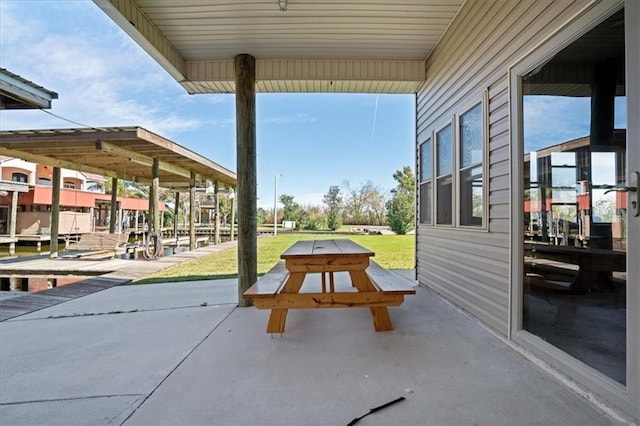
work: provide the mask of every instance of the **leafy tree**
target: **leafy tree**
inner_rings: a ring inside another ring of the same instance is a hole
[[[393,197],[387,203],[387,215],[391,230],[399,234],[405,234],[415,225],[415,177],[413,171],[408,165],[401,170],[396,171],[393,176],[398,184],[391,192]]]
[[[365,224],[372,223],[370,218],[375,218],[375,214],[377,207],[377,203],[381,195],[381,191],[372,181],[368,181],[358,187],[351,187],[349,181],[345,181],[343,185],[346,193],[344,201],[344,210],[346,218],[351,224]]]
[[[327,216],[326,221],[328,229],[334,231],[338,229],[342,226],[342,221],[343,199],[341,195],[340,187],[336,185],[337,186],[330,186],[329,191],[323,197],[323,202],[327,207]]]
[[[309,205],[304,207],[303,209],[307,214],[307,220],[302,229],[309,230],[315,230],[326,229],[327,223],[327,218],[320,207],[316,206]]]
[[[381,225],[385,224],[386,214],[386,202],[387,200],[384,194],[378,190],[371,193],[368,200],[368,204],[367,213],[369,217],[369,224]]]
[[[283,214],[283,220],[292,221],[296,222],[296,229],[305,229],[309,221],[309,215],[299,204],[294,201],[294,196],[283,194],[280,197],[280,202],[284,205]]]
[[[267,214],[265,210],[263,208],[259,207],[257,210],[257,225],[259,226],[265,223],[265,219]]]
[[[286,194],[282,194],[280,197],[280,202],[284,205],[283,214],[283,220],[291,221],[295,220],[296,213],[300,208],[299,204],[294,201],[294,196]]]

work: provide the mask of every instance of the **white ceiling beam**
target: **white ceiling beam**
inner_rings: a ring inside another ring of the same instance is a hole
[[[258,60],[256,62],[256,77],[258,90],[270,91],[271,83],[280,82],[288,87],[297,80],[307,85],[311,82],[316,82],[314,91],[346,91],[354,83],[358,83],[358,91],[367,91],[360,88],[368,82],[395,83],[393,92],[406,86],[408,93],[414,93],[415,88],[425,80],[426,66],[425,61],[399,60]],[[186,61],[186,80],[181,83],[189,93],[234,93],[234,61]],[[318,86],[320,81],[328,84],[349,83],[346,85],[340,84],[330,90],[323,90]]]

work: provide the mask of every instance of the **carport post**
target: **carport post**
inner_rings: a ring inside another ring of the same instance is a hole
[[[51,212],[50,235],[50,258],[54,259],[58,257],[58,242],[60,209],[61,175],[61,171],[60,167],[54,167],[52,177],[52,199]]]
[[[150,189],[150,211],[152,206],[152,212],[151,216],[150,221],[152,228],[151,232],[158,232],[158,237],[156,238],[161,238],[161,227],[159,203],[159,173],[160,169],[159,164],[159,160],[156,158],[154,158],[152,168],[152,183]]]
[[[214,198],[215,212],[214,225],[215,229],[214,234],[214,244],[219,246],[220,242],[220,218],[219,209],[220,205],[219,192],[219,186],[218,181],[215,181],[214,186]]]
[[[195,172],[191,171],[191,179],[189,191],[189,238],[190,242],[189,245],[189,249],[192,251],[196,249],[195,219],[195,176]]]
[[[180,192],[176,190],[175,195],[174,216],[173,226],[174,238],[176,239],[176,243],[177,245],[179,239],[178,232],[178,220],[179,212]]]
[[[12,198],[9,215],[9,224],[8,229],[11,240],[9,247],[9,255],[15,255],[15,249],[16,245],[15,243],[16,231],[17,215],[18,195],[18,191],[16,190],[12,192]]]
[[[116,232],[117,214],[117,206],[118,184],[118,178],[113,177],[111,180],[111,197],[110,212],[109,229],[109,233],[113,234]]]
[[[257,280],[257,223],[256,134],[255,93],[255,58],[247,53],[235,56],[236,117],[237,134],[238,218],[238,306],[250,306],[251,302],[243,299],[242,294]]]

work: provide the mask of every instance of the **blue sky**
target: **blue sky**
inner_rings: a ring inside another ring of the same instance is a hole
[[[52,113],[84,125],[96,127],[123,126],[141,126],[190,149],[232,170],[236,171],[235,109],[234,96],[225,94],[189,95],[179,85],[90,0],[62,1],[0,0],[0,66],[59,94],[59,99],[53,101]],[[407,165],[414,167],[415,97],[410,95],[283,94],[257,94],[258,205],[267,208],[273,208],[274,176],[282,174],[278,182],[278,193],[293,195],[298,203],[321,205],[322,196],[331,185],[343,185],[345,180],[355,187],[369,180],[386,192],[394,187],[393,173]],[[82,127],[39,111],[0,111],[0,130]]]

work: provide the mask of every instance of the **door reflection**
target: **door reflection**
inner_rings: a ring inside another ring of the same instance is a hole
[[[610,189],[625,186],[626,119],[615,111],[626,111],[624,70],[624,11],[620,11],[560,52],[552,59],[523,78],[524,157],[523,161],[524,189],[523,328],[622,384],[626,383],[626,248],[627,195]],[[594,40],[607,40],[608,48],[593,48]],[[570,71],[589,69],[588,76]]]

